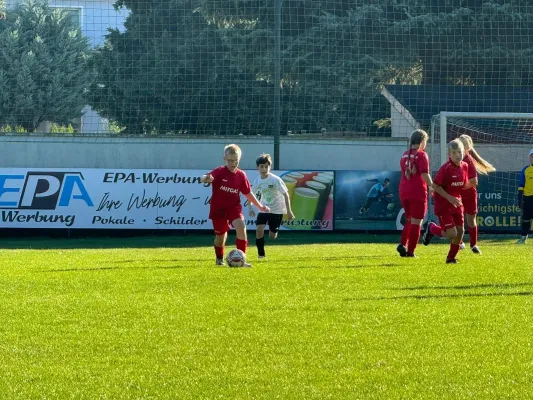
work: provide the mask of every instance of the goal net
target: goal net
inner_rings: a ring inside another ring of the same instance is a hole
[[[478,175],[479,182],[478,191],[478,223],[480,231],[515,232],[519,230],[520,224],[520,211],[516,204],[516,196],[520,171],[529,164],[529,153],[533,146],[533,114],[525,113],[485,113],[463,112],[442,112],[431,119],[431,142],[429,150],[432,171],[436,172],[443,163],[447,161],[447,143],[463,134],[469,135],[473,141],[475,150],[486,160],[496,167],[497,172],[486,175]]]

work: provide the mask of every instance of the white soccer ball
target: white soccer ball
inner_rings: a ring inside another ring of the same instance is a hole
[[[238,249],[234,249],[227,254],[226,259],[227,262],[230,267],[242,267],[246,261],[246,257],[245,253]]]

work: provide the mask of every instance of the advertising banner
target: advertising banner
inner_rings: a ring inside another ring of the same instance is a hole
[[[200,178],[208,170],[116,170],[94,169],[0,169],[0,217],[3,228],[55,228],[158,229],[213,229],[208,216],[212,190],[210,186],[201,183]],[[333,173],[326,171],[277,171],[278,175],[285,181],[291,197],[295,219],[291,221],[285,220],[281,229],[332,229],[332,190],[334,183]],[[243,212],[249,229],[255,229],[254,219],[248,217],[246,201],[243,197]],[[255,170],[247,170],[248,177],[251,183],[259,173]]]
[[[397,224],[403,214],[398,194],[398,188],[400,176],[400,171],[353,171],[345,170],[335,172],[336,181],[335,192],[335,228],[341,230],[398,230]]]
[[[336,171],[335,204],[335,229],[367,231],[402,230],[405,222],[405,218],[398,194],[400,171]],[[480,232],[510,232],[519,230],[521,223],[521,211],[516,205],[516,196],[518,185],[518,172],[496,172],[486,176],[480,175],[478,189],[478,210],[477,221]],[[427,218],[437,219],[433,213],[433,201],[430,197]]]

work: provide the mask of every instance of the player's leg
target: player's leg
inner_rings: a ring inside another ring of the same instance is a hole
[[[533,196],[524,196],[523,200],[522,211],[521,237],[517,242],[517,244],[526,244],[528,236],[531,226],[531,222],[533,218]]]
[[[269,237],[272,239],[276,239],[278,235],[280,227],[282,222],[283,216],[283,214],[270,214],[268,223],[269,227]]]
[[[446,232],[447,228],[445,229],[441,220],[441,218],[439,215],[439,225],[433,222],[428,222],[427,226],[424,232],[422,240],[423,240],[423,244],[427,246],[431,241],[431,239],[435,236],[442,237],[446,237]]]
[[[462,242],[464,233],[464,220],[463,213],[462,212],[458,213],[455,213],[451,215],[452,220],[455,225],[454,227],[447,230],[446,235],[451,241],[450,245],[450,249],[446,259],[446,263],[457,263],[456,256],[459,251],[460,247],[460,243]]]
[[[264,234],[268,220],[268,213],[258,213],[256,221],[256,245],[258,253],[258,257],[261,258],[265,256],[264,244],[265,246]]]
[[[477,254],[481,254],[481,249],[480,251],[478,244],[477,246],[478,234],[477,217],[477,213],[469,214],[468,212],[466,215],[466,219],[468,230],[470,247],[473,253]]]
[[[477,204],[477,191],[467,191],[467,195],[463,197],[463,204],[465,212],[466,221],[468,229],[469,237],[469,241],[470,247],[473,253],[480,254],[482,253],[477,245],[478,236],[477,215],[478,211]]]
[[[227,237],[227,233],[230,228],[227,220],[223,219],[213,219],[212,221],[215,234],[214,243],[214,247],[216,258],[216,265],[224,265],[224,248]]]
[[[235,229],[236,233],[236,247],[244,253],[246,253],[247,245],[247,238],[246,225],[244,221],[244,218],[241,214],[240,218],[236,218],[232,220],[232,225]],[[244,264],[245,267],[251,267],[252,265],[246,262]]]
[[[410,208],[411,205],[409,200],[402,200],[401,202],[404,210],[405,223],[403,227],[401,235],[400,242],[397,247],[397,251],[401,257],[405,257],[407,252],[407,247],[409,239],[409,234],[411,226],[411,213]]]

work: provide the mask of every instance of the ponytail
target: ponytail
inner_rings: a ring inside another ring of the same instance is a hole
[[[468,152],[471,156],[474,162],[475,167],[477,172],[484,175],[489,174],[487,173],[496,171],[495,167],[480,156],[474,148],[473,139],[468,135],[464,134],[460,135],[458,139],[462,142],[465,148],[465,152]]]

